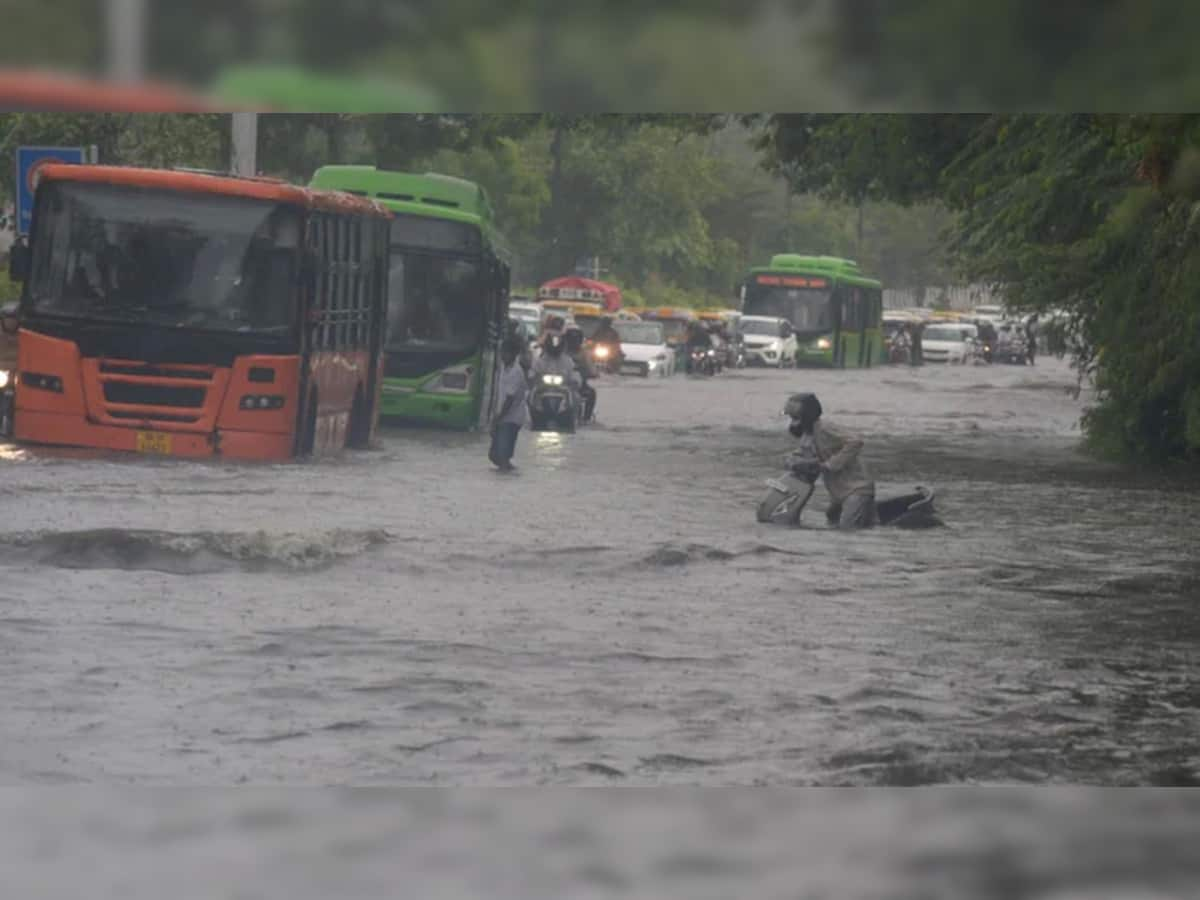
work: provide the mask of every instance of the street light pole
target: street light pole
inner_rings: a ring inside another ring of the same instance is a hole
[[[107,32],[107,74],[111,80],[125,82],[140,82],[145,76],[145,56],[147,32],[147,0],[106,0],[105,8]]]

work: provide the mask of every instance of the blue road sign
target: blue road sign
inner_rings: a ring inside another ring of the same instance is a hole
[[[75,164],[82,164],[85,160],[85,149],[78,147],[18,147],[17,152],[17,234],[27,235],[30,228],[36,184],[36,173],[41,166],[53,162]]]

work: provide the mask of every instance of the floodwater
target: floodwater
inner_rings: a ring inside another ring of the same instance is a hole
[[[1200,577],[1197,490],[1089,460],[1076,450],[1084,397],[1069,396],[1074,373],[1054,359],[1033,367],[888,368],[855,373],[736,371],[711,379],[607,380],[600,384],[599,424],[572,436],[520,435],[517,477],[491,472],[482,436],[389,430],[376,450],[318,464],[266,466],[107,458],[0,446],[0,775],[4,784],[287,785],[635,785],[1200,784]],[[756,523],[754,505],[792,443],[779,410],[790,391],[817,390],[829,418],[862,433],[881,495],[931,485],[946,529],[843,534],[825,529],[821,488],[796,531]]]

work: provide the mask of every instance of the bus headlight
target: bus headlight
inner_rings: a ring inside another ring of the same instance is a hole
[[[284,397],[280,395],[246,395],[241,398],[240,404],[240,408],[244,410],[274,410],[283,408],[284,404]]]
[[[420,389],[425,392],[462,394],[469,393],[473,368],[469,366],[455,366],[439,372],[434,375],[423,384]]]
[[[21,382],[24,386],[56,393],[63,393],[63,385],[62,380],[59,376],[28,372],[21,373]]]

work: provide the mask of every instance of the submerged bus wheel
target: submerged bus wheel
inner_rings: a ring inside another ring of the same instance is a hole
[[[359,384],[355,394],[347,436],[346,444],[350,449],[359,450],[368,449],[370,438],[370,417],[362,388]]]
[[[301,439],[298,450],[298,455],[303,458],[311,457],[315,452],[316,438],[317,414],[318,408],[316,391],[311,396],[307,413],[304,418],[302,425]]]

